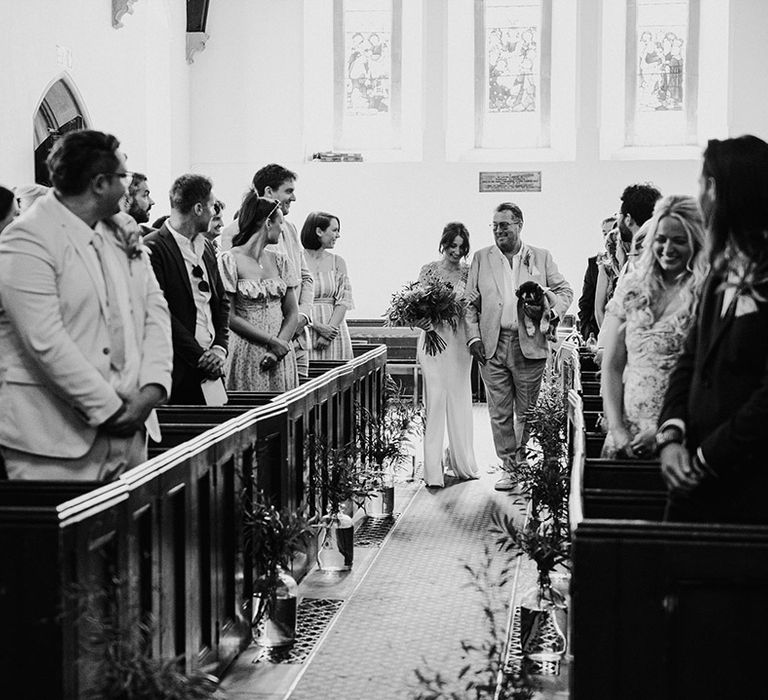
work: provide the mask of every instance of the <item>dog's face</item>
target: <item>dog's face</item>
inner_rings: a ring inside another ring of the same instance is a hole
[[[516,292],[517,297],[525,304],[540,305],[543,300],[543,289],[539,284],[533,281],[527,281],[518,288]]]

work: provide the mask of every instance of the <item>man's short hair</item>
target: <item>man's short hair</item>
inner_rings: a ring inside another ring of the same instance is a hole
[[[621,216],[629,214],[639,227],[651,218],[656,201],[661,197],[661,192],[648,182],[643,184],[634,184],[625,188],[621,196]]]
[[[273,163],[265,166],[258,170],[254,175],[252,181],[252,186],[255,192],[260,196],[264,196],[266,187],[270,187],[275,192],[285,181],[298,179],[296,173],[278,164]]]
[[[100,173],[115,173],[119,165],[117,154],[120,143],[113,135],[94,130],[81,130],[69,132],[56,141],[46,161],[50,178],[55,190],[64,196],[72,196],[84,193],[93,177]]]
[[[134,198],[141,184],[147,181],[147,176],[142,173],[134,172],[132,175],[131,181],[128,187],[127,193],[130,198]]]
[[[523,223],[523,215],[522,211],[519,206],[513,203],[509,202],[503,202],[494,209],[496,213],[504,211],[508,211],[512,212],[513,216],[517,218]]]
[[[196,174],[186,174],[177,178],[174,182],[169,193],[169,199],[171,208],[182,214],[186,214],[190,212],[196,203],[203,203],[207,201],[211,193],[213,185],[211,180],[207,176]]]

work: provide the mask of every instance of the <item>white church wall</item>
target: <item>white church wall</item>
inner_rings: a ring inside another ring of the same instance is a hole
[[[116,134],[128,157],[128,168],[148,173],[154,194],[167,191],[172,175],[189,168],[189,68],[185,59],[186,16],[184,3],[173,0],[140,0],[133,6],[133,13],[123,17],[123,28],[112,28],[111,2],[106,0],[0,0],[0,25],[5,31],[0,47],[0,93],[3,97],[0,109],[0,182],[10,185],[33,182],[34,178],[33,145],[33,117],[47,87],[62,75],[66,75],[79,93],[93,128]]]

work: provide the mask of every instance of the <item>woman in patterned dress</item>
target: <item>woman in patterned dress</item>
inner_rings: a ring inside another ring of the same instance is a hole
[[[308,267],[314,279],[314,298],[310,328],[311,346],[309,352],[309,360],[347,360],[353,357],[350,335],[345,318],[346,312],[354,307],[346,264],[342,257],[330,252],[339,236],[340,224],[338,217],[325,212],[311,212],[301,230],[301,241],[304,248]]]
[[[696,315],[697,304],[706,273],[703,223],[694,197],[672,195],[657,201],[644,249],[636,268],[622,277],[607,308],[604,326],[605,352],[602,365],[602,396],[608,431],[603,451],[603,457],[652,458],[656,450],[655,440],[658,418],[671,373],[681,352],[689,328]]]
[[[477,479],[478,473],[473,447],[473,428],[471,382],[471,356],[466,345],[466,335],[463,323],[458,323],[456,330],[445,324],[433,327],[446,343],[446,349],[435,355],[428,355],[424,349],[424,332],[419,340],[418,357],[424,379],[426,400],[426,423],[424,435],[424,480],[428,486],[443,487],[445,470],[453,471],[453,475],[461,479]],[[419,275],[419,282],[438,280],[451,283],[457,298],[463,297],[470,267],[464,261],[469,252],[469,233],[463,223],[453,222],[445,225],[439,247],[442,258],[423,266]],[[443,451],[447,424],[448,450]],[[423,332],[432,328],[428,321],[422,324]]]
[[[263,392],[282,392],[295,388],[298,383],[296,360],[291,341],[298,322],[298,307],[294,290],[286,284],[295,276],[290,259],[281,253],[264,250],[267,244],[276,243],[280,234],[282,218],[279,202],[258,197],[255,193],[250,193],[243,202],[238,219],[239,233],[233,238],[231,250],[219,254],[219,266],[224,288],[231,295],[229,352],[226,367],[226,389],[236,391]]]

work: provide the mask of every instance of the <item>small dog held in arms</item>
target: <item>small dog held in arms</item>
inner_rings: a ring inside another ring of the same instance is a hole
[[[542,287],[534,281],[527,281],[520,286],[516,292],[518,299],[518,313],[522,319],[522,323],[528,336],[532,337],[535,333],[537,326],[550,342],[556,342],[556,331],[558,320],[553,313],[548,299]]]

